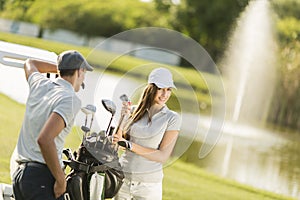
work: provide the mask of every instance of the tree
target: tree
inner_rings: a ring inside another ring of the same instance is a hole
[[[300,130],[300,120],[299,116],[300,112],[300,75],[300,41],[299,43],[300,35],[300,2],[297,0],[273,0],[272,3],[274,11],[277,15],[276,21],[277,25],[277,32],[279,41],[280,53],[280,66],[279,70],[280,74],[275,95],[272,104],[273,109],[272,109],[269,117],[269,121],[274,124],[278,124],[281,126]]]
[[[207,0],[181,0],[181,3],[178,7],[175,15],[173,20],[173,25],[175,29],[188,35],[201,44],[210,54],[214,60],[216,60],[221,57],[225,49],[225,45],[227,41],[229,32],[232,28],[236,19],[248,3],[248,0],[241,1],[233,0],[229,0],[225,1],[221,0],[213,0],[215,1]]]
[[[55,29],[60,28],[68,29],[89,37],[94,36],[100,36],[109,37],[126,30],[139,27],[156,26],[167,26],[167,23],[163,14],[161,14],[155,9],[154,4],[141,2],[138,0],[121,0],[123,1],[115,0],[76,0],[78,1],[66,0],[62,1],[58,0],[52,0],[50,5],[48,1],[36,0],[28,11],[27,16],[34,22],[45,28]]]
[[[27,21],[26,16],[27,11],[31,6],[34,2],[36,0],[1,0],[0,3],[1,8],[0,10],[3,11],[1,16],[3,17],[19,20]]]

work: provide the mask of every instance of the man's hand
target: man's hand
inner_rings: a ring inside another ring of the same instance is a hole
[[[58,198],[66,192],[67,183],[65,178],[64,175],[61,179],[60,177],[60,180],[56,180],[54,186],[54,194],[56,199]]]

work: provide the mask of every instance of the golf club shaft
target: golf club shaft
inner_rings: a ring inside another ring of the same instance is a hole
[[[124,117],[124,115],[122,115],[117,127],[115,132],[116,134],[119,130],[119,128],[123,121]]]
[[[85,127],[87,124],[87,120],[88,116],[86,114],[85,123]]]
[[[130,102],[130,101],[127,95],[125,94],[124,94],[120,96],[120,98],[122,101],[123,102],[128,102],[126,103]],[[121,118],[116,129],[115,133],[117,133],[119,130],[119,128],[122,123],[124,119],[124,115],[121,115]]]
[[[93,114],[90,122],[90,127],[89,127],[91,131],[91,129],[92,125],[94,117],[94,116]]]
[[[109,130],[113,117],[113,115],[110,119],[108,127],[105,133],[106,138],[107,137],[109,132]]]

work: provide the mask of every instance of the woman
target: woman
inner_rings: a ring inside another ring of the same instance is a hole
[[[139,103],[137,107],[131,115],[130,110],[130,103],[123,102],[122,115],[130,115],[125,126],[121,125],[118,131],[114,136],[114,142],[126,148],[126,150],[120,159],[125,175],[125,181],[115,198],[116,200],[125,199],[153,199],[157,200],[162,199],[162,185],[163,173],[162,168],[163,164],[170,156],[175,145],[179,133],[180,125],[180,116],[167,108],[166,103],[171,95],[172,88],[176,88],[173,82],[171,72],[164,68],[156,68],[150,74],[148,80],[148,84],[144,90]],[[125,138],[125,135],[130,136]]]

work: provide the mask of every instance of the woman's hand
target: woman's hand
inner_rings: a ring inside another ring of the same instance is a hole
[[[113,141],[111,142],[115,145],[118,145],[119,147],[122,147],[120,148],[124,150],[127,149],[121,146],[119,146],[118,141],[119,142],[122,141],[126,141],[126,139],[125,139],[121,136],[117,134],[114,134],[113,137]]]
[[[121,116],[119,124],[119,130],[123,131],[126,125],[131,113],[131,103],[129,102],[123,102],[122,105]]]
[[[114,134],[113,137],[112,143],[115,144],[116,144],[120,141],[124,141],[125,139],[121,136],[117,134]]]
[[[126,101],[122,102],[122,105],[121,116],[130,115],[131,113],[131,102],[124,102]]]

